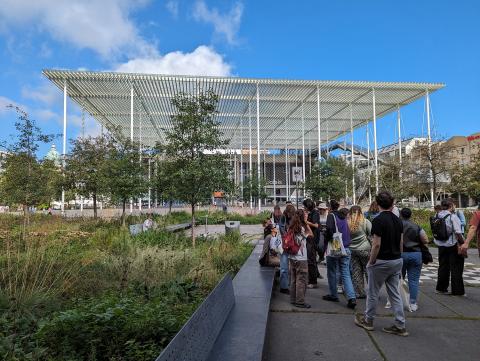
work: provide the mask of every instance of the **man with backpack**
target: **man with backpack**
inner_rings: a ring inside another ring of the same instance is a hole
[[[476,236],[477,240],[477,244],[479,256],[480,258],[480,202],[477,209],[472,215],[472,216],[470,220],[470,225],[467,236],[464,243],[460,246],[460,251],[464,256],[465,254],[466,256],[470,241]]]
[[[462,254],[462,250],[461,246],[464,242],[460,219],[453,213],[454,205],[452,199],[444,199],[441,203],[442,209],[437,215],[431,218],[431,226],[435,244],[438,246],[438,255],[439,263],[436,293],[441,294],[448,294],[448,289],[451,277],[451,295],[461,296],[465,295],[463,279],[464,261],[465,254]]]

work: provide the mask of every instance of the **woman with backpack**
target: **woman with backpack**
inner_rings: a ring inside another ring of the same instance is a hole
[[[404,208],[400,211],[403,227],[403,247],[402,256],[403,262],[402,275],[405,280],[405,275],[408,275],[408,284],[410,296],[409,305],[410,312],[414,312],[418,310],[417,300],[419,287],[419,283],[422,266],[422,245],[427,244],[428,242],[428,238],[425,231],[417,224],[410,220],[412,212],[409,208]]]
[[[351,242],[349,247],[351,252],[351,269],[352,281],[355,291],[357,300],[366,298],[365,287],[365,283],[364,281],[367,276],[366,268],[370,255],[371,245],[370,240],[371,228],[372,226],[370,221],[364,217],[360,206],[354,205],[349,209],[348,224],[350,231]]]
[[[307,237],[313,237],[313,233],[307,223],[307,214],[302,210],[297,210],[294,215],[287,233],[284,239],[284,250],[289,254],[290,282],[290,303],[299,308],[310,308],[311,306],[305,302],[305,296],[307,285],[308,269],[307,246]]]
[[[289,263],[288,254],[285,252],[283,252],[280,257],[280,292],[286,294],[290,294],[289,287]],[[289,228],[295,214],[295,207],[291,204],[287,204],[280,221],[279,225],[280,235],[283,240]]]

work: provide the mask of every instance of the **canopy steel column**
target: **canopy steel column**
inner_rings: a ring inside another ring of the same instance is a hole
[[[329,139],[329,121],[327,118],[326,125],[326,130],[327,136],[326,140],[327,150],[327,160],[330,156],[330,152]]]
[[[273,197],[274,205],[276,205],[276,177],[275,160],[275,153],[273,153]]]
[[[64,93],[63,106],[64,110],[63,123],[63,135],[62,158],[62,168],[63,176],[65,176],[65,172],[64,174],[66,163],[66,153],[67,133],[66,135],[67,127],[67,83],[65,79],[64,84]],[[62,185],[61,204],[61,212],[62,216],[65,216],[65,191],[63,186]]]
[[[376,193],[378,193],[379,189],[379,183],[378,162],[378,156],[377,137],[376,116],[376,105],[375,94],[375,90],[376,89],[372,88],[372,104],[373,116],[374,138],[374,155],[375,177],[375,185]]]
[[[317,118],[318,138],[318,161],[322,160],[321,159],[321,120],[320,97],[319,88],[317,85]]]
[[[241,141],[240,142],[240,182],[241,186],[240,191],[242,202],[243,205],[243,197],[244,193],[243,188],[244,181],[243,170],[243,118],[239,121],[241,121],[240,134]]]
[[[140,162],[139,163],[140,167],[139,171],[141,172],[142,168],[142,115],[140,111],[139,113],[139,158]],[[142,198],[140,195],[139,200],[138,208],[141,213],[142,207]]]
[[[258,187],[258,210],[261,211],[261,199],[260,195],[261,195],[260,173],[261,170],[260,165],[261,160],[260,157],[260,111],[259,107],[260,103],[259,90],[259,86],[257,82],[256,87],[256,106],[257,128],[257,159]]]
[[[349,179],[345,178],[345,204],[348,204],[348,200],[347,202],[348,196],[348,180]],[[343,150],[344,160],[346,164],[347,162],[347,153],[346,148],[347,150],[346,141],[346,135],[344,138],[344,145]]]
[[[149,184],[148,193],[148,208],[150,211],[151,207],[151,172],[151,160],[149,156],[148,161],[148,180]]]
[[[428,155],[430,161],[432,159],[432,155],[431,144],[432,146],[431,138],[431,134],[430,111],[430,101],[429,92],[427,88],[425,95],[426,104],[427,124],[427,133]],[[436,199],[435,201],[434,196],[435,198],[433,185],[434,179],[432,167],[430,162],[429,172],[430,180],[431,207],[434,208]]]
[[[367,123],[366,126],[366,132],[367,152],[367,168],[368,184],[368,188],[369,204],[373,203],[372,202],[371,187],[371,172],[370,161],[371,157],[370,150],[370,138],[369,127],[369,123]]]
[[[249,120],[248,124],[249,128],[249,173],[250,201],[250,209],[253,209],[253,201],[252,190],[253,192],[252,185],[252,139],[251,118],[251,110],[250,101],[248,105]]]
[[[305,181],[305,177],[306,173],[305,170],[306,166],[305,157],[305,132],[304,125],[305,127],[304,120],[304,103],[302,102],[301,110],[302,122],[302,182],[303,196],[305,199],[305,185],[304,187]]]
[[[287,139],[287,135],[286,120],[284,123],[285,143],[285,177],[286,197],[286,201],[288,201],[290,194],[289,184],[290,180],[290,176],[288,149]]]
[[[352,104],[350,104],[350,121],[351,141],[351,157],[352,177],[352,198],[353,204],[356,204],[356,192],[355,175],[355,171],[354,150],[354,143],[353,122],[353,115]]]
[[[402,147],[401,128],[401,120],[400,107],[401,106],[397,105],[397,117],[398,137],[398,142],[399,160],[400,170],[399,174],[400,182],[402,182],[402,177],[403,169],[402,171],[403,166],[402,157]]]
[[[131,86],[130,99],[130,140],[133,146],[134,137],[133,133],[133,124],[134,104],[134,92],[133,85]],[[130,202],[130,214],[134,213],[133,212],[133,200],[131,197]]]

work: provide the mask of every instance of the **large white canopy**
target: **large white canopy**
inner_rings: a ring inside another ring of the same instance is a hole
[[[179,92],[190,93],[211,89],[219,96],[218,119],[225,138],[231,140],[230,148],[249,148],[249,118],[251,123],[252,141],[255,148],[257,137],[257,114],[259,118],[260,149],[284,149],[286,144],[289,149],[301,149],[303,140],[317,150],[319,141],[324,144],[349,132],[351,117],[354,128],[364,125],[373,119],[373,93],[375,98],[375,111],[377,119],[424,96],[427,91],[431,93],[445,86],[438,83],[289,80],[261,79],[230,77],[183,76],[148,74],[55,70],[43,70],[44,75],[63,91],[66,84],[67,95],[107,129],[120,128],[127,138],[131,135],[132,98],[133,102],[133,137],[148,146],[164,141],[164,131],[171,126],[171,117],[175,112],[170,100]]]

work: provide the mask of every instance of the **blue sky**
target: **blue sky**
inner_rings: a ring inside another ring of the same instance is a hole
[[[8,140],[13,132],[14,114],[5,109],[5,104],[13,103],[25,107],[46,133],[61,133],[62,94],[42,77],[41,70],[45,68],[134,71],[299,79],[443,82],[448,86],[431,97],[434,129],[437,136],[466,135],[480,131],[480,118],[477,111],[480,98],[480,2],[473,0],[388,1],[384,0],[289,1],[139,0],[134,1],[122,0],[83,1],[79,0],[0,0],[0,140]],[[423,100],[402,110],[404,135],[426,134]],[[395,138],[394,114],[379,122],[379,144],[390,144]],[[81,128],[81,112],[69,105],[69,137],[77,137]],[[94,135],[98,130],[93,120],[86,116],[86,131]],[[357,142],[364,144],[364,130],[356,133]],[[60,137],[55,143],[60,150]],[[47,145],[40,150],[45,154]]]

